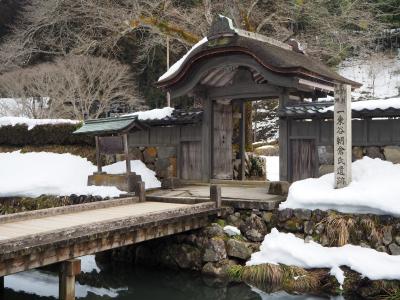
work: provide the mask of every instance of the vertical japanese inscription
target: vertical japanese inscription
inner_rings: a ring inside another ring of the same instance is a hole
[[[348,185],[351,181],[351,164],[352,142],[351,113],[351,85],[339,84],[335,86],[334,121],[334,172],[335,188],[342,188]]]

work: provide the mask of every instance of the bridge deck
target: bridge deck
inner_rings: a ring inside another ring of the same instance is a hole
[[[67,260],[74,258],[136,243],[203,227],[207,225],[209,216],[216,215],[219,211],[214,202],[209,202],[197,204],[188,204],[153,202],[139,202],[138,197],[128,198],[40,210],[0,216],[0,277],[11,274]]]
[[[144,202],[142,203],[135,203],[105,208],[82,211],[59,215],[37,218],[14,222],[0,224],[0,242],[7,239],[20,238],[31,235],[43,233],[55,230],[67,229],[76,226],[81,226],[88,225],[91,223],[108,221],[119,218],[119,219],[137,216],[149,213],[156,213],[186,207],[190,205],[172,203],[150,202]]]

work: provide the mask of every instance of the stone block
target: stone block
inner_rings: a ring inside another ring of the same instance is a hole
[[[143,152],[143,156],[145,164],[146,163],[150,163],[155,161],[157,157],[157,148],[153,147],[147,147]]]
[[[383,236],[382,240],[385,245],[387,245],[391,243],[393,239],[392,234],[392,226],[384,226],[382,230],[383,232]]]
[[[352,160],[354,161],[360,159],[362,159],[364,155],[363,150],[363,148],[361,147],[357,147],[357,146],[352,148]]]
[[[246,242],[241,241],[233,239],[229,239],[231,240],[228,240],[226,248],[228,256],[245,260],[249,259],[252,253],[251,249],[248,246]]]
[[[271,181],[269,184],[268,194],[278,195],[282,195],[284,196],[288,194],[288,192],[290,185],[288,182],[284,181]]]
[[[163,147],[158,147],[158,158],[168,158],[175,157],[177,156],[177,152],[176,147],[161,146]]]
[[[400,246],[394,243],[393,243],[388,246],[388,247],[390,251],[390,254],[393,255],[400,255]]]
[[[134,192],[139,181],[142,181],[141,176],[134,173],[129,174],[131,175],[123,174],[112,174],[100,173],[96,173],[89,176],[88,179],[88,185],[103,186],[115,186],[119,189],[123,191],[130,192]]]
[[[326,165],[333,165],[334,161],[334,151],[333,146],[318,146],[317,150],[318,152],[319,164]]]
[[[333,173],[334,171],[334,165],[328,165],[324,164],[319,166],[319,176],[321,176],[325,175],[329,173]]]
[[[400,164],[400,146],[388,146],[384,147],[384,153],[386,160],[391,162],[393,163]]]
[[[210,239],[204,253],[203,260],[205,262],[216,262],[226,258],[227,256],[225,245],[223,239],[216,237]]]
[[[380,147],[372,146],[370,147],[366,147],[366,156],[370,157],[371,158],[379,158],[384,160],[385,158],[382,152],[381,151]]]

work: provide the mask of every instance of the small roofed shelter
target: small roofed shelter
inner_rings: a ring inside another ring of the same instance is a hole
[[[133,192],[138,182],[143,179],[131,169],[130,161],[134,153],[130,153],[130,149],[141,147],[159,147],[175,148],[178,161],[183,161],[177,171],[172,177],[179,177],[181,174],[184,179],[200,179],[199,175],[199,159],[190,160],[186,154],[191,151],[187,146],[187,142],[196,143],[201,143],[199,134],[201,126],[202,114],[202,110],[183,110],[168,108],[164,111],[162,116],[157,116],[151,111],[147,111],[119,117],[104,118],[85,121],[82,127],[75,131],[74,134],[82,134],[94,136],[96,143],[97,172],[90,176],[88,180],[90,185],[107,185],[116,186],[122,190]],[[102,162],[101,155],[112,155],[123,154],[126,162],[126,174],[106,174],[102,169]]]
[[[229,18],[220,16],[215,19],[207,36],[200,41],[162,76],[158,79],[157,86],[170,93],[171,99],[186,95],[192,96],[202,104],[203,114],[203,119],[201,127],[201,145],[197,145],[196,152],[201,153],[201,178],[205,181],[212,179],[232,179],[232,158],[233,105],[238,105],[240,109],[240,142],[241,178],[244,179],[245,140],[244,121],[246,101],[279,99],[280,110],[292,103],[302,104],[305,98],[315,99],[334,94],[335,87],[339,85],[349,86],[353,89],[360,87],[359,83],[346,79],[318,61],[307,56],[298,44],[293,40],[290,45],[259,34],[249,32],[235,28]],[[290,162],[289,154],[293,145],[289,139],[288,125],[286,117],[281,117],[279,127],[280,167],[280,180],[290,180]]]

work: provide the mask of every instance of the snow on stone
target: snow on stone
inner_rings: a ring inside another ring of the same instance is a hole
[[[130,160],[132,172],[134,172],[138,175],[140,175],[142,179],[145,183],[145,188],[148,189],[153,188],[157,188],[161,187],[161,182],[157,179],[155,175],[156,173],[148,168],[146,166],[142,161],[138,160]],[[106,173],[113,174],[122,174],[126,172],[126,161],[120,161],[102,168]]]
[[[383,110],[391,108],[398,109],[400,109],[400,97],[395,98],[385,99],[367,100],[352,102],[351,105],[352,110],[359,111],[366,109],[367,110],[372,110],[379,109]],[[334,106],[330,106],[322,110],[322,112],[329,111],[334,111]]]
[[[366,156],[352,163],[352,181],[349,186],[339,189],[334,189],[334,174],[330,173],[318,178],[310,178],[294,182],[290,187],[288,196],[286,201],[280,204],[279,209],[292,208],[319,209],[325,210],[332,209],[346,213],[361,213],[390,214],[396,216],[400,216],[400,203],[399,199],[400,191],[400,186],[399,182],[400,174],[400,164],[394,164],[388,161],[384,161],[378,158],[372,159]]]
[[[13,152],[0,153],[0,197],[15,196],[37,197],[44,194],[66,196],[73,194],[85,195],[87,194],[96,195],[104,197],[116,197],[123,193],[115,187],[97,186],[87,186],[87,177],[97,170],[94,165],[86,159],[70,154],[61,154],[42,152],[21,153],[18,151]]]
[[[174,108],[170,107],[164,107],[164,108],[148,110],[146,111],[140,111],[132,113],[121,115],[124,116],[137,116],[139,120],[159,119],[162,119],[171,116],[174,110]]]
[[[28,130],[30,130],[36,126],[38,125],[57,124],[76,124],[80,122],[81,121],[76,120],[64,119],[32,119],[24,117],[9,117],[5,116],[7,117],[0,117],[0,127],[3,126],[14,126],[17,124],[24,124],[28,126]]]
[[[335,276],[340,284],[344,278],[343,272],[339,270],[340,266],[346,266],[366,277],[372,280],[378,280],[382,279],[393,280],[400,280],[400,256],[396,256],[359,246],[349,245],[345,245],[341,247],[325,247],[315,242],[311,241],[307,243],[303,240],[290,233],[283,233],[274,228],[270,234],[266,235],[260,247],[260,251],[252,254],[251,258],[245,265],[256,265],[265,263],[276,264],[283,264],[291,266],[296,266],[304,268],[331,268],[331,274]]]
[[[266,171],[267,179],[271,181],[279,181],[279,156],[260,156],[263,157],[265,159],[266,163]]]
[[[234,226],[228,225],[223,228],[224,232],[230,236],[241,235],[241,231],[236,227]]]
[[[312,295],[304,294],[306,295],[298,294],[290,294],[284,291],[279,291],[271,293],[268,293],[257,288],[253,286],[250,286],[251,290],[256,293],[260,296],[261,300],[344,300],[346,299],[342,296],[321,296],[321,297]]]
[[[161,81],[171,76],[177,72],[183,63],[190,53],[200,46],[208,41],[207,37],[205,37],[202,39],[197,43],[183,56],[166,71],[163,75],[159,77],[158,81]]]

